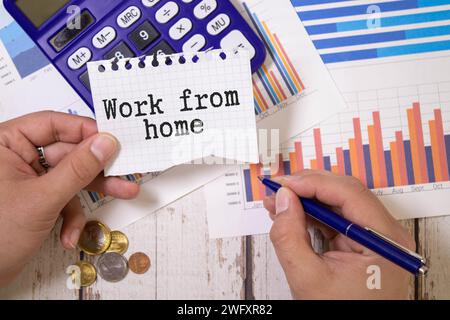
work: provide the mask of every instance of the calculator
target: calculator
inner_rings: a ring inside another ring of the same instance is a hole
[[[4,0],[5,8],[38,46],[93,111],[93,105],[86,63],[93,60],[118,59],[148,55],[206,51],[219,48],[234,51],[245,49],[250,52],[252,71],[256,71],[263,63],[266,55],[265,46],[254,31],[229,0]]]

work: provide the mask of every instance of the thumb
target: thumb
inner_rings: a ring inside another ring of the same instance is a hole
[[[312,247],[310,235],[307,228],[305,213],[297,195],[288,188],[281,188],[277,193],[275,202],[276,210],[276,214],[272,228],[270,233],[270,237],[279,260],[286,274],[288,280],[291,286],[304,286],[306,281],[312,280],[312,276],[323,268],[323,262],[320,258],[314,251]]]
[[[112,135],[101,133],[91,137],[83,142],[73,151],[69,154],[53,169],[47,174],[40,177],[41,183],[47,190],[52,190],[52,198],[57,202],[56,205],[62,208],[81,190],[91,183],[99,174],[104,168],[106,164],[118,150],[118,142]]]

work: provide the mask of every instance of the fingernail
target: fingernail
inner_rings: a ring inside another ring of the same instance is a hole
[[[276,213],[277,215],[287,210],[288,210],[290,201],[289,195],[289,191],[285,188],[280,188],[276,195]]]
[[[74,249],[75,249],[78,243],[81,231],[78,229],[74,229],[70,235],[70,247]]]
[[[94,155],[100,162],[104,162],[108,160],[115,152],[116,150],[117,144],[113,137],[109,135],[105,134],[99,134],[92,143],[90,149],[91,151]]]

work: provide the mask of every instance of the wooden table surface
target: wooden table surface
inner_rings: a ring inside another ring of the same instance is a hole
[[[0,289],[0,299],[7,299],[178,299],[291,299],[288,286],[269,239],[267,235],[219,240],[210,240],[208,236],[204,193],[200,189],[164,209],[141,220],[123,230],[129,236],[130,246],[126,256],[138,251],[142,251],[148,254],[152,262],[151,269],[144,275],[136,275],[130,272],[124,281],[114,284],[99,279],[93,287],[79,291],[66,289],[65,268],[79,260],[79,252],[65,252],[59,242],[59,226],[54,232],[31,263],[16,282],[6,288]],[[415,299],[437,299],[450,298],[450,217],[438,217],[404,222],[417,240],[419,252],[429,258],[431,270],[425,279],[411,283],[410,298]],[[314,239],[314,246],[319,249],[322,243],[317,235]]]

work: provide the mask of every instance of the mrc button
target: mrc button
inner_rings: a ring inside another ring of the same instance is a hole
[[[73,70],[75,70],[79,69],[83,66],[92,58],[92,54],[90,50],[89,49],[85,47],[81,47],[69,57],[67,63],[69,67]]]
[[[134,6],[130,6],[117,17],[117,24],[122,28],[128,28],[136,22],[141,16],[141,11],[138,7]]]

